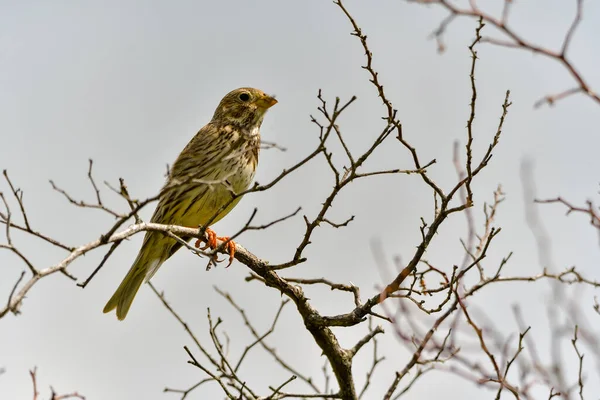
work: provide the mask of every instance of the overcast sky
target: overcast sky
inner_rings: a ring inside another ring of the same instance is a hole
[[[196,131],[208,121],[222,96],[236,87],[252,86],[277,95],[279,103],[267,113],[261,136],[288,149],[285,153],[272,150],[262,152],[256,180],[264,183],[316,147],[318,132],[308,116],[316,113],[318,88],[327,99],[359,97],[339,122],[352,150],[363,151],[382,128],[383,109],[364,69],[364,53],[342,11],[330,1],[83,1],[0,1],[0,165],[24,191],[31,222],[36,228],[75,246],[97,239],[114,221],[107,215],[70,206],[48,183],[49,178],[78,198],[94,201],[94,194],[86,178],[88,158],[94,158],[97,181],[125,179],[133,196],[144,199],[157,193],[163,182],[165,170]],[[183,346],[193,343],[148,287],[142,287],[124,323],[101,310],[134,260],[143,236],[139,235],[120,247],[85,291],[60,274],[40,281],[27,296],[19,316],[8,315],[0,321],[0,395],[2,399],[32,398],[28,369],[38,368],[40,390],[47,396],[49,384],[59,392],[78,391],[90,399],[171,399],[179,396],[162,392],[164,387],[187,388],[205,376],[189,364]],[[540,97],[575,85],[565,68],[543,56],[481,45],[477,76],[479,98],[475,137],[476,158],[480,157],[495,131],[506,89],[511,90],[513,100],[500,144],[490,164],[474,184],[477,222],[482,223],[481,207],[500,183],[506,195],[495,222],[504,229],[489,251],[490,266],[513,250],[506,274],[523,275],[541,273],[533,235],[526,225],[520,167],[524,158],[533,161],[538,198],[564,196],[579,205],[599,192],[600,105],[582,96],[573,96],[551,107],[532,108]],[[465,140],[470,97],[468,48],[474,35],[475,21],[457,19],[445,34],[447,51],[440,55],[429,35],[445,15],[441,9],[391,1],[345,2],[367,35],[380,77],[399,114],[407,139],[419,149],[422,160],[437,159],[430,175],[446,188],[455,183],[451,143]],[[379,240],[390,261],[396,254],[407,260],[420,240],[420,217],[431,218],[432,195],[417,176],[379,177],[352,185],[335,202],[330,217],[337,222],[356,215],[349,227],[338,230],[322,225],[306,252],[308,261],[283,275],[321,278],[359,285],[365,298],[382,282],[369,244]],[[183,250],[166,263],[152,281],[208,346],[206,308],[222,319],[231,339],[231,354],[238,354],[252,339],[237,312],[213,290],[214,284],[233,295],[261,331],[266,330],[281,300],[280,294],[255,282],[246,283],[247,269],[239,263],[205,272],[204,261]],[[313,218],[334,180],[322,159],[291,176],[272,190],[249,196],[215,228],[219,234],[234,234],[257,206],[259,222],[268,222],[303,206],[302,212]],[[519,303],[542,353],[548,350],[547,304],[553,302],[549,285],[493,285],[469,301],[507,334],[518,332],[510,307]],[[555,269],[575,265],[593,279],[600,279],[598,237],[584,216],[564,216],[564,208],[551,205],[538,209],[552,240],[551,255]],[[574,2],[515,2],[510,20],[516,30],[537,43],[557,50],[575,12]],[[322,385],[323,357],[290,304],[269,343],[296,368]],[[573,40],[569,56],[593,89],[600,92],[600,3],[586,1],[584,19]],[[304,221],[299,217],[266,231],[245,233],[238,241],[263,259],[276,263],[289,260],[301,239]],[[445,398],[464,399],[491,393],[453,375],[436,373],[426,377],[407,394],[406,399]],[[463,259],[459,236],[465,236],[464,217],[455,215],[439,232],[426,258],[448,272]],[[262,395],[291,376],[256,348],[240,375]],[[386,356],[367,398],[378,399],[410,357],[390,330],[381,343]],[[412,159],[399,143],[392,140],[379,150],[368,168],[412,168]],[[354,306],[349,295],[309,288],[306,293],[324,314],[347,312]],[[14,237],[40,269],[58,262],[65,254],[18,234]],[[5,299],[24,267],[16,257],[0,252],[0,293]],[[96,267],[104,252],[91,252],[69,268],[80,280]],[[366,326],[337,331],[343,346],[352,346],[366,331]],[[189,395],[193,399],[222,398],[218,385],[210,384]],[[359,386],[370,363],[369,349],[354,365]],[[589,312],[594,292],[580,289],[578,301]],[[122,200],[104,190],[107,204],[126,210]],[[567,366],[575,372],[577,358],[570,352]],[[590,380],[599,377],[590,372],[589,394],[600,388]],[[307,387],[295,381],[289,391],[305,391]],[[503,1],[494,1],[489,12],[497,12]]]

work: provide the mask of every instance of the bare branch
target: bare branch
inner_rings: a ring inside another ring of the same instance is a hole
[[[222,291],[219,288],[215,287],[215,291],[225,298],[234,309],[239,312],[246,325],[256,340],[245,349],[236,365],[235,370],[237,371],[248,352],[252,348],[257,344],[260,344],[276,361],[283,368],[304,382],[313,390],[317,393],[321,393],[319,389],[313,382],[313,379],[299,372],[288,363],[283,360],[277,353],[275,349],[267,345],[264,341],[265,338],[271,334],[274,330],[280,314],[287,301],[282,302],[270,328],[265,334],[261,335],[258,332],[254,327],[244,311],[233,299],[229,294]]]
[[[350,357],[354,357],[359,350],[366,344],[374,338],[377,334],[384,333],[384,331],[382,327],[381,326],[377,326],[366,335],[353,347],[347,351],[348,356]]]
[[[89,159],[89,167],[87,175],[94,190],[96,199],[96,203],[94,204],[86,202],[82,200],[76,200],[63,189],[59,188],[54,182],[53,179],[49,181],[51,185],[54,190],[60,193],[72,204],[79,207],[86,208],[96,209],[101,210],[117,218],[122,218],[125,216],[105,206],[102,202],[100,192],[96,184],[92,174],[93,160]]]
[[[50,400],[57,400],[74,399],[85,400],[84,396],[76,392],[64,394],[60,395],[56,393],[52,387],[50,387],[51,393]],[[33,400],[39,400],[39,395],[37,381],[37,367],[29,371],[32,380],[33,392]]]
[[[583,393],[584,384],[582,375],[583,371],[583,359],[584,355],[580,351],[577,345],[578,337],[578,327],[576,324],[574,331],[574,336],[571,342],[574,349],[578,358],[579,365],[578,372],[578,378],[579,396],[581,400],[584,400]]]
[[[508,26],[508,4],[512,0],[506,0],[500,19],[482,11],[471,2],[470,8],[460,8],[448,0],[408,0],[408,1],[427,5],[432,4],[439,5],[450,13],[440,24],[433,34],[437,40],[439,50],[442,37],[446,30],[448,25],[458,17],[464,17],[480,19],[485,23],[494,27],[507,37],[509,41],[493,38],[483,38],[482,41],[498,46],[521,49],[542,55],[562,65],[576,82],[578,86],[556,95],[548,95],[536,103],[536,107],[544,103],[551,105],[556,101],[577,93],[582,93],[600,105],[600,96],[590,88],[587,82],[571,61],[566,57],[568,49],[582,16],[582,0],[576,0],[576,15],[564,37],[560,51],[554,51],[534,44]]]

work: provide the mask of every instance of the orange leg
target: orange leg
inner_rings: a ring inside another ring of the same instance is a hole
[[[203,250],[209,248],[213,250],[217,249],[217,240],[221,241],[226,242],[225,247],[229,255],[229,261],[226,267],[229,267],[232,263],[234,259],[235,252],[236,246],[235,242],[226,236],[219,237],[211,228],[207,228],[205,232],[207,237],[205,246],[200,249]],[[195,247],[199,248],[202,241],[201,239],[198,239],[195,244]],[[220,262],[217,258],[216,262]]]

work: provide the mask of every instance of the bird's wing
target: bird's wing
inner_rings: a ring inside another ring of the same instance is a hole
[[[220,125],[211,122],[202,128],[191,140],[180,154],[173,165],[166,183],[161,191],[159,203],[152,218],[152,222],[168,224],[176,224],[180,223],[178,216],[187,212],[186,208],[199,202],[211,188],[212,185],[227,185],[227,174],[222,172],[222,163],[238,147],[239,135],[231,125]]]

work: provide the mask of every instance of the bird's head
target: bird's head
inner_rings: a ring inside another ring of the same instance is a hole
[[[268,109],[277,103],[277,100],[272,96],[266,94],[260,90],[248,87],[232,90],[222,99],[213,116],[213,121],[217,121],[240,126],[250,129],[261,124],[265,114]]]

